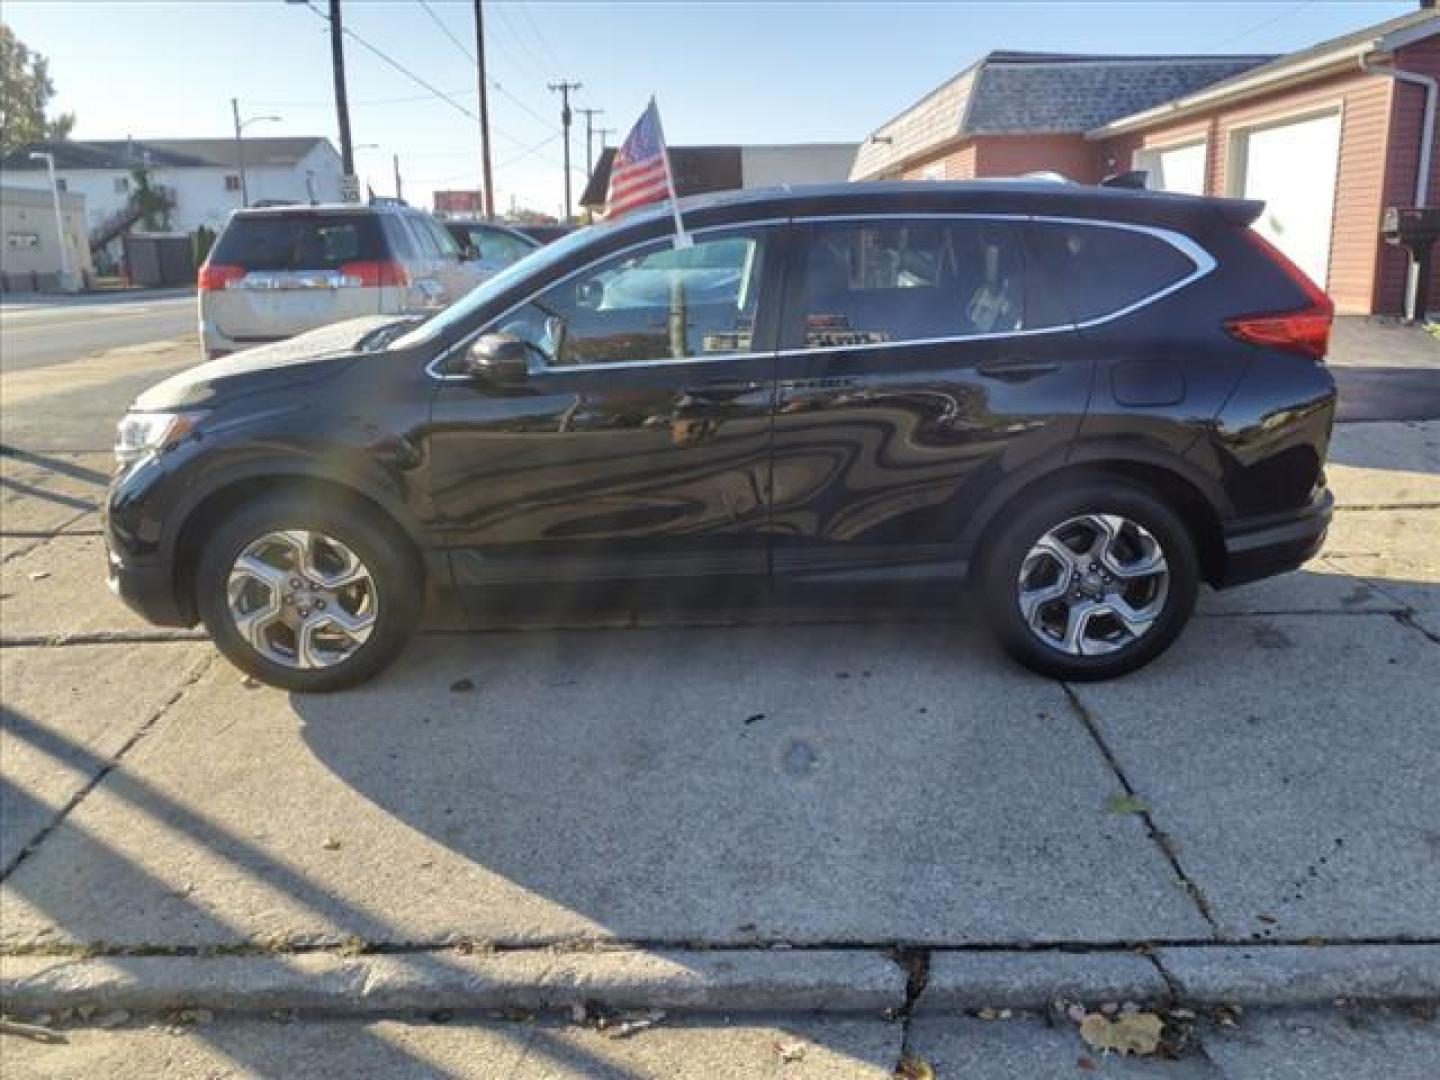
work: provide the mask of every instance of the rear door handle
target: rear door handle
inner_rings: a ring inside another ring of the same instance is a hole
[[[1055,361],[1040,360],[1025,356],[1007,356],[981,362],[977,367],[978,374],[1006,382],[1021,382],[1057,372],[1061,366]]]

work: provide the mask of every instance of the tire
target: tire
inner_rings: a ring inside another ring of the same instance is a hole
[[[1182,518],[1149,489],[1122,479],[1092,475],[1054,490],[1030,495],[1000,513],[1007,519],[985,542],[977,587],[988,622],[1005,650],[1023,665],[1045,676],[1072,681],[1097,681],[1124,675],[1155,659],[1177,638],[1193,612],[1200,575],[1195,542]],[[1073,549],[1094,551],[1103,543],[1109,558],[1096,560]],[[1146,571],[1156,565],[1154,543],[1163,557],[1163,570]],[[1120,610],[1149,619],[1123,620]],[[1035,603],[1061,588],[1061,597]],[[1021,609],[1028,600],[1034,624]],[[1067,552],[1058,552],[1056,541],[1062,541]],[[1070,636],[1077,625],[1084,632]]]
[[[206,540],[196,566],[195,593],[199,615],[219,650],[239,669],[271,686],[298,692],[327,692],[357,685],[381,672],[406,645],[421,614],[424,592],[423,569],[408,538],[378,514],[308,493],[282,492],[253,499],[225,518]],[[240,630],[240,620],[270,627],[256,629],[268,648],[265,652]],[[354,559],[363,577],[329,590],[313,584],[314,580],[341,581],[356,574]],[[322,621],[301,637],[286,621],[307,622]],[[242,555],[262,573],[251,574],[236,564]],[[337,620],[342,619],[355,630],[347,632]]]

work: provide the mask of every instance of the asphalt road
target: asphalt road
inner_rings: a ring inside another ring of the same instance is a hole
[[[112,348],[177,338],[194,333],[197,320],[194,294],[188,291],[178,296],[173,293],[121,297],[101,296],[44,302],[8,304],[0,308],[0,353],[6,373],[65,362],[90,353]]]

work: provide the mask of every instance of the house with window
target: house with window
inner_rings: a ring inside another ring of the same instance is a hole
[[[1429,0],[1413,12],[1291,54],[1279,56],[1181,56],[1157,57],[992,53],[875,131],[860,145],[851,178],[959,179],[1051,172],[1082,183],[1132,169],[1146,170],[1150,186],[1166,190],[1261,199],[1268,205],[1257,227],[1331,295],[1341,313],[1394,314],[1402,310],[1407,261],[1404,252],[1385,243],[1379,229],[1386,206],[1435,205],[1440,196],[1440,151],[1435,147],[1440,84],[1440,14]]]
[[[29,157],[35,151],[54,154],[57,180],[63,191],[84,196],[91,250],[118,247],[119,238],[140,222],[142,208],[137,197],[142,179],[168,206],[162,228],[189,233],[204,226],[218,231],[233,210],[242,206],[241,154],[244,166],[244,185],[251,205],[268,201],[293,202],[340,201],[342,169],[340,156],[327,139],[319,137],[244,138],[242,147],[233,139],[62,140],[24,145],[0,158],[0,176],[7,187],[49,189],[47,163]]]

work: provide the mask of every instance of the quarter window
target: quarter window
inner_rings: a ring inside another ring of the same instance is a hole
[[[676,249],[670,237],[646,248],[611,257],[551,287],[530,303],[501,320],[494,329],[515,333],[535,345],[554,366],[657,360],[685,360],[751,351],[766,243],[763,232],[747,231],[696,237],[692,248]]]
[[[1024,259],[1018,232],[1009,222],[968,220],[817,224],[812,231],[804,285],[803,330],[805,347],[853,346],[1012,332],[1025,326]]]
[[[1113,314],[1184,280],[1196,270],[1196,263],[1165,239],[1132,229],[1095,225],[1059,223],[1038,223],[1032,226],[1048,278],[1061,291],[1076,321],[1083,322]]]

